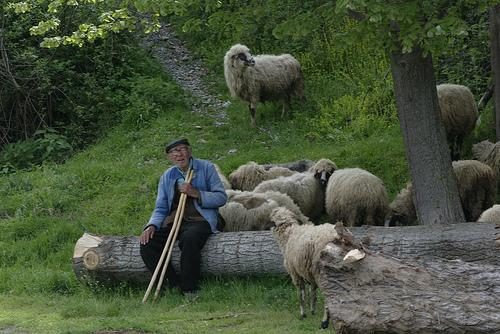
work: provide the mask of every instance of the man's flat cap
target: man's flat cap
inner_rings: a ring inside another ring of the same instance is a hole
[[[165,151],[167,153],[172,149],[176,147],[177,146],[181,145],[185,145],[190,146],[190,145],[187,139],[185,138],[181,138],[183,139],[177,139],[168,143],[166,146]]]

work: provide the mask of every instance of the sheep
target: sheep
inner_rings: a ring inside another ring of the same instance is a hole
[[[317,298],[316,291],[319,284],[320,275],[319,264],[321,252],[327,244],[340,238],[335,225],[327,223],[315,226],[310,222],[299,225],[296,217],[291,211],[285,208],[280,207],[272,210],[271,219],[274,223],[273,233],[276,238],[284,260],[283,264],[298,292],[300,305],[300,319],[306,318],[305,305],[305,285],[310,284],[310,310],[313,315],[316,309],[316,304]],[[324,314],[321,325],[323,329],[328,328],[329,316],[326,304],[324,310]]]
[[[331,160],[325,159],[320,159],[316,164],[311,167],[307,172],[299,173],[270,180],[264,181],[255,188],[254,192],[277,191],[288,194],[299,207],[303,213],[311,219],[316,219],[321,215],[324,209],[325,189],[329,177],[337,170],[337,166]]]
[[[397,226],[401,225],[404,226],[411,225],[415,223],[417,219],[416,209],[413,200],[413,187],[411,183],[408,183],[406,187],[401,190],[396,196],[389,206],[389,214],[390,218],[388,222],[389,226]]]
[[[309,222],[308,218],[304,216],[297,205],[285,194],[271,191],[263,193],[257,193],[245,191],[227,190],[228,198],[227,203],[218,210],[225,222],[225,226],[224,231],[228,232],[243,231],[270,230],[274,225],[270,219],[270,215],[273,209],[277,207],[285,207],[295,214],[299,222]]]
[[[216,164],[214,164],[214,166],[220,179],[223,184],[225,190],[231,189],[231,186],[229,182],[218,165]]]
[[[494,144],[486,140],[479,143],[473,145],[472,150],[473,157],[491,167],[495,173],[497,177],[497,181],[500,181],[500,141]]]
[[[328,215],[335,221],[342,221],[346,226],[377,225],[384,225],[385,218],[389,211],[389,201],[386,189],[383,182],[376,176],[363,169],[357,168],[348,168],[335,171],[330,178],[326,187],[325,206]]]
[[[495,200],[497,184],[496,177],[492,169],[485,164],[475,160],[460,160],[452,162],[453,170],[457,180],[457,185],[460,199],[466,220],[470,222],[476,221],[482,212],[486,209],[492,206]],[[413,190],[410,183],[405,190],[401,191],[390,205],[391,215],[391,224],[398,221],[404,224],[412,224],[417,220],[415,208],[413,202]]]
[[[306,159],[296,161],[287,163],[275,164],[267,164],[261,165],[265,168],[264,169],[268,170],[273,167],[280,167],[289,169],[293,171],[300,172],[302,172],[306,171],[316,163],[312,160]]]
[[[282,118],[286,112],[287,114],[290,106],[290,101],[292,96],[303,98],[304,94],[304,80],[300,64],[291,54],[273,55],[258,55],[254,57],[250,54],[249,48],[240,44],[235,44],[226,53],[224,59],[224,73],[226,82],[232,97],[237,97],[249,104],[249,109],[251,117],[251,124],[255,128],[255,120],[256,106],[259,102],[283,100]]]
[[[229,179],[232,187],[234,189],[245,191],[252,191],[259,184],[263,181],[272,179],[276,178],[280,176],[289,176],[297,173],[289,169],[282,167],[272,167],[266,170],[264,166],[256,164],[258,163],[251,161],[244,165],[241,165],[238,169],[234,171],[229,175]]]
[[[479,114],[473,94],[468,87],[462,85],[450,84],[442,84],[437,86],[437,92],[442,121],[445,129],[447,140],[450,146],[452,160],[456,160],[459,158],[460,150],[463,140],[467,135],[471,133],[475,126]]]
[[[480,222],[491,223],[495,223],[500,224],[500,204],[495,204],[497,205],[494,205],[490,208],[484,211],[478,219],[477,221]]]

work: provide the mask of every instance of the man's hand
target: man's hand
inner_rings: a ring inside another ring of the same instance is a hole
[[[181,193],[184,193],[189,196],[195,198],[199,198],[200,196],[200,194],[198,190],[190,184],[188,183],[184,183],[178,186],[180,187],[178,188]]]
[[[139,239],[141,245],[144,245],[148,243],[150,239],[152,239],[153,236],[156,230],[155,226],[151,225],[150,225],[143,231]]]

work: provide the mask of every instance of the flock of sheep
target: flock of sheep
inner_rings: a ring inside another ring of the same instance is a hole
[[[273,229],[284,258],[284,264],[299,292],[301,318],[305,316],[305,283],[311,284],[311,312],[315,309],[319,270],[318,266],[319,252],[330,242],[338,237],[334,223],[341,222],[348,227],[365,225],[398,226],[417,224],[417,217],[413,199],[413,191],[411,182],[390,202],[383,181],[368,171],[358,168],[338,168],[335,163],[327,159],[321,159],[316,162],[306,160],[280,165],[260,165],[251,161],[229,174],[229,180],[221,173],[228,195],[228,203],[219,210],[225,221],[225,231],[241,231]],[[458,160],[461,145],[465,137],[472,132],[479,116],[474,97],[469,88],[461,85],[443,84],[436,87],[442,119],[453,160],[453,170],[456,176],[460,199],[467,222],[500,222],[500,205],[494,205],[500,180],[500,143],[481,142],[473,146],[473,160]],[[231,95],[249,103],[252,123],[255,127],[255,113],[256,103],[267,101],[284,101],[283,114],[288,110],[292,96],[304,97],[304,81],[299,62],[290,55],[266,55],[252,56],[245,45],[235,44],[224,56],[224,73]],[[316,225],[312,223],[326,212],[331,223]],[[327,311],[321,328],[328,326]]]

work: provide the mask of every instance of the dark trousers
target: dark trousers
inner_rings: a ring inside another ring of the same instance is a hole
[[[170,262],[167,267],[166,277],[168,281],[169,287],[179,286],[183,292],[192,292],[197,290],[200,276],[200,271],[201,251],[212,231],[208,222],[205,221],[201,222],[182,222],[178,235],[179,247],[181,251],[180,268],[182,269],[179,276]],[[172,227],[172,223],[155,232],[153,238],[145,245],[141,245],[140,251],[142,259],[150,271],[154,272]]]

